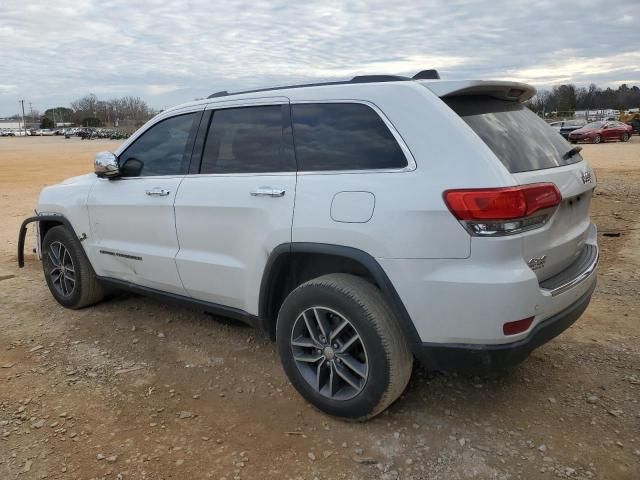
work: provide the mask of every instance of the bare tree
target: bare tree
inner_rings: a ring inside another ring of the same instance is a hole
[[[100,100],[93,94],[89,94],[71,103],[76,121],[86,120],[90,118],[96,119],[96,123],[107,125],[114,125],[117,123],[122,126],[139,126],[148,120],[154,113],[149,107],[144,100],[138,97],[127,96],[106,101]]]

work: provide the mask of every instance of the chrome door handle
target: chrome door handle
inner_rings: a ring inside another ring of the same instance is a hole
[[[268,187],[262,187],[250,192],[251,196],[262,196],[277,197],[281,197],[285,195],[285,191],[280,189],[275,189]]]
[[[170,193],[170,191],[165,189],[159,188],[154,188],[146,191],[146,195],[151,196],[168,196]]]

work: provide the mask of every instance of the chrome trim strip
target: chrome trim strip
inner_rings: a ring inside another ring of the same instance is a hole
[[[584,281],[590,277],[595,271],[599,261],[599,249],[597,245],[595,245],[596,249],[596,255],[594,261],[583,271],[579,275],[568,281],[552,289],[542,289],[542,291],[547,293],[552,296],[556,296],[565,292],[576,286]]]

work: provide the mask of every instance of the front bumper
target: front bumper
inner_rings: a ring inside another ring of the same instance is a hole
[[[536,325],[526,337],[514,343],[485,345],[471,344],[457,344],[423,343],[414,354],[428,369],[439,370],[483,371],[511,367],[525,360],[533,350],[554,338],[571,326],[582,314],[588,305],[596,285],[595,280],[587,292],[574,303],[562,311]]]

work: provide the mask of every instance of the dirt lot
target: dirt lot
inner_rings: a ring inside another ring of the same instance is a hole
[[[418,368],[403,398],[384,414],[365,424],[342,423],[319,413],[305,403],[289,385],[278,363],[274,345],[256,331],[204,314],[129,294],[81,311],[65,311],[48,293],[37,258],[29,252],[24,270],[16,266],[16,241],[19,224],[32,210],[41,187],[90,170],[94,151],[114,149],[117,142],[32,138],[0,138],[0,446],[0,479],[201,479],[341,479],[542,479],[559,478],[640,479],[640,137],[625,144],[584,145],[584,155],[596,169],[599,184],[593,210],[602,249],[599,284],[591,305],[580,321],[557,339],[537,350],[528,361],[509,374],[487,378],[428,373]]]

